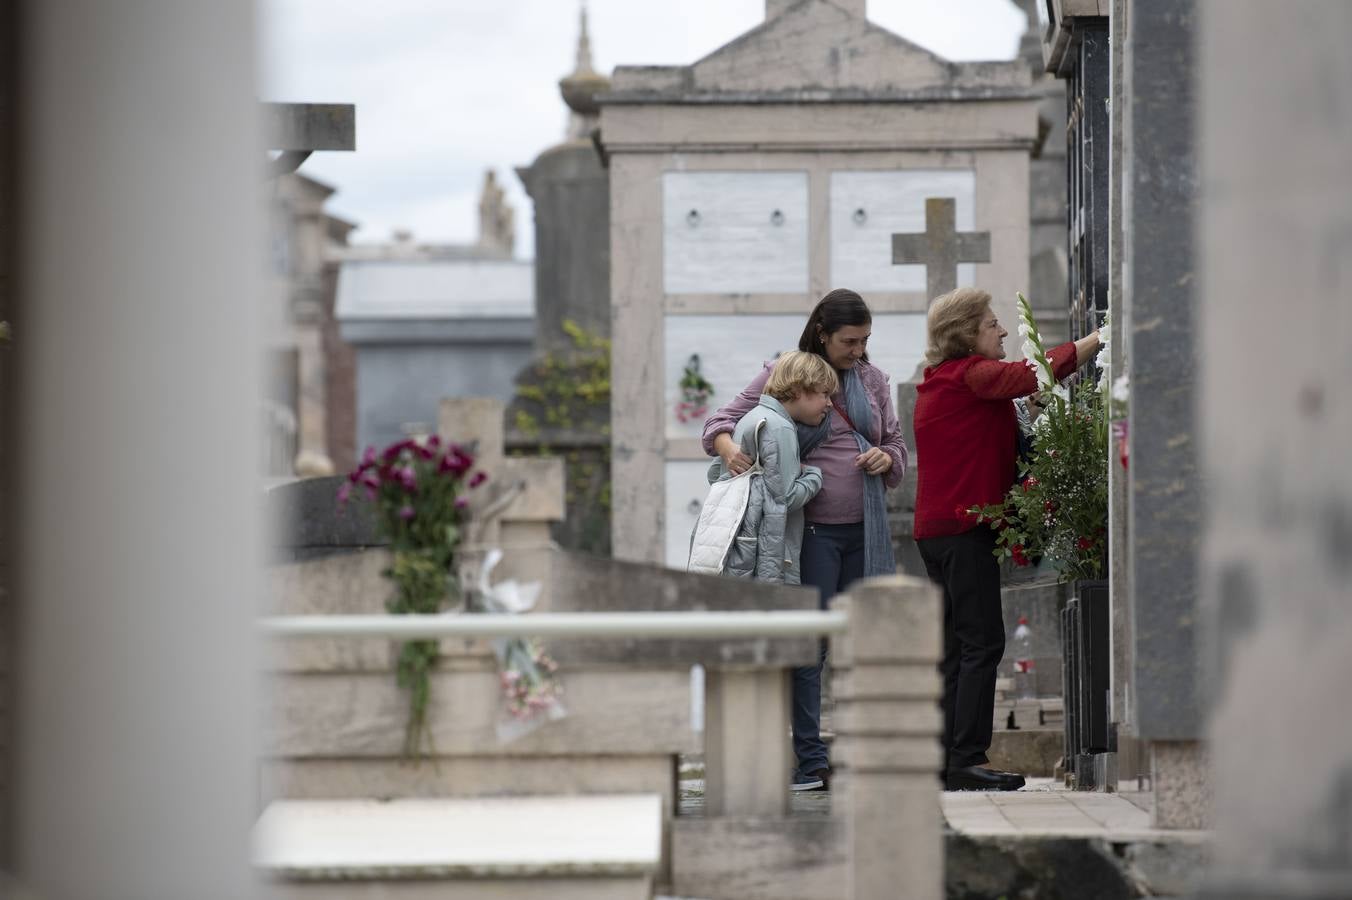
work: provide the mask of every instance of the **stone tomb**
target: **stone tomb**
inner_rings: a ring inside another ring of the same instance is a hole
[[[894,265],[894,236],[926,234],[928,201],[950,200],[954,230],[988,234],[990,262],[961,262],[952,273],[958,284],[980,284],[993,292],[1001,318],[1013,321],[1013,292],[1026,286],[1028,267],[1028,153],[1036,136],[1036,104],[1026,68],[1017,63],[951,64],[868,22],[861,3],[768,3],[765,23],[689,67],[619,67],[602,102],[601,138],[610,170],[614,393],[613,403],[614,551],[618,557],[682,566],[695,515],[707,489],[698,422],[680,423],[675,410],[684,363],[696,352],[714,389],[710,409],[731,400],[777,352],[796,348],[807,314],[818,298],[836,286],[859,290],[875,312],[870,356],[898,382],[908,378],[922,359],[932,272],[922,263]],[[957,246],[958,259],[981,259],[980,247]]]

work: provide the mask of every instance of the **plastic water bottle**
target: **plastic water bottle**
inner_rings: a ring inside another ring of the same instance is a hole
[[[1020,617],[1013,634],[1013,647],[1015,694],[1017,698],[1031,698],[1036,696],[1034,677],[1034,665],[1031,630],[1026,617]]]

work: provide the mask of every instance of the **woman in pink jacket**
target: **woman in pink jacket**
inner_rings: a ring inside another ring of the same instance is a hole
[[[834,367],[841,386],[832,397],[832,411],[819,427],[798,425],[801,460],[822,470],[822,490],[807,504],[801,559],[801,583],[818,587],[822,609],[857,578],[896,573],[884,492],[899,484],[905,473],[908,457],[893,404],[888,374],[868,362],[867,346],[871,333],[872,315],[858,292],[837,288],[822,298],[810,314],[797,349],[818,354]],[[794,671],[792,712],[796,769],[790,786],[794,791],[827,789],[830,769],[827,749],[820,735],[820,688],[822,664]],[[771,361],[737,398],[715,412],[704,424],[703,445],[707,453],[720,456],[733,473],[745,471],[751,463],[731,438],[737,421],[756,405],[774,365]]]

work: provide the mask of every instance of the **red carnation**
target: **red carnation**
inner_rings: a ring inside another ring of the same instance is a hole
[[[1024,567],[1031,565],[1029,560],[1024,553],[1024,546],[1021,544],[1014,544],[1009,547],[1013,561],[1017,566]]]

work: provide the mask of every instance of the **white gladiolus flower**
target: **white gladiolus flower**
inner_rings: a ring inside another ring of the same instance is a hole
[[[1044,391],[1054,386],[1055,380],[1052,367],[1046,356],[1030,304],[1020,291],[1015,294],[1018,302],[1019,328],[1025,339],[1021,348],[1026,359],[1037,374],[1039,389]]]
[[[1127,373],[1124,373],[1115,379],[1112,386],[1112,399],[1117,402],[1124,403],[1128,401],[1130,393],[1129,377]]]

